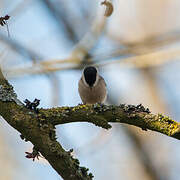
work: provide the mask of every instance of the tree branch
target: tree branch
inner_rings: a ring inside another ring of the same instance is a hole
[[[168,117],[161,114],[156,115],[149,113],[149,109],[145,109],[141,104],[136,106],[132,105],[128,105],[122,104],[118,106],[111,105],[107,106],[107,105],[96,104],[94,105],[79,105],[75,107],[62,107],[47,109],[41,109],[39,115],[50,122],[54,125],[69,123],[76,122],[89,122],[106,129],[112,128],[109,122],[116,123],[123,123],[133,125],[141,128],[144,130],[150,130],[155,131],[180,140],[180,123],[173,120]]]
[[[17,130],[24,136],[26,140],[30,141],[36,148],[48,161],[51,165],[64,179],[73,180],[88,180],[92,179],[92,174],[87,173],[88,169],[79,166],[79,161],[71,156],[71,151],[65,151],[62,147],[59,142],[56,141],[56,137],[55,126],[61,124],[76,122],[89,122],[106,129],[108,129],[112,126],[108,122],[124,123],[136,126],[141,128],[146,131],[147,129],[159,132],[175,138],[180,140],[180,123],[160,114],[156,115],[150,113],[149,109],[146,109],[141,105],[136,106],[132,105],[125,105],[123,104],[119,106],[109,105],[109,106],[100,104],[88,105],[80,105],[73,107],[62,107],[47,109],[39,109],[39,112],[37,113],[32,110],[27,109],[17,98],[16,94],[14,93],[13,88],[3,76],[0,70],[0,115],[13,127]]]

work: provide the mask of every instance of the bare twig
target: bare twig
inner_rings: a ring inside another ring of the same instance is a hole
[[[114,60],[104,61],[99,62],[101,63],[96,63],[93,65],[98,66],[106,66],[112,64],[120,64],[130,68],[136,67],[141,68],[158,66],[162,64],[166,63],[173,60],[179,60],[176,58],[180,56],[180,49],[170,49],[168,50],[163,50],[147,54],[143,55],[138,55],[136,56],[123,59]],[[70,64],[58,64],[51,66],[42,65],[44,63],[37,65],[38,64],[31,66],[33,67],[20,68],[6,69],[7,74],[11,77],[14,77],[26,74],[37,74],[48,73],[52,72],[78,68],[80,66],[76,63]],[[73,61],[76,62],[73,60],[67,59],[67,62]],[[63,61],[66,62],[66,60]],[[48,65],[47,61],[45,64],[47,63]]]

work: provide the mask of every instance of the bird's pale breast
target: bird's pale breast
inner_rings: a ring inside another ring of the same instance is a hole
[[[81,78],[79,82],[79,86],[78,90],[81,98],[84,104],[88,104],[103,103],[106,99],[106,93],[107,95],[106,89],[106,85],[104,80],[100,75],[99,80],[99,81],[96,86],[90,87],[87,86],[83,83],[82,78]]]

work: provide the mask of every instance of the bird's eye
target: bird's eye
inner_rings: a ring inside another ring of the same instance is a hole
[[[110,1],[104,0],[105,1],[101,2],[101,5],[105,5],[106,7],[105,11],[104,16],[108,17],[111,16],[112,12],[113,14],[113,8],[114,10],[113,5]]]

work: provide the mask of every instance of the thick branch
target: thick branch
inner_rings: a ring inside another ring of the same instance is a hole
[[[109,105],[111,106],[96,104],[94,105],[81,105],[74,107],[63,107],[47,109],[40,109],[40,115],[49,121],[54,125],[69,123],[76,122],[89,122],[106,129],[110,128],[111,126],[108,122],[117,123],[123,123],[133,125],[141,128],[144,130],[151,130],[156,131],[177,139],[180,139],[180,123],[173,120],[168,117],[161,114],[155,115],[150,113],[148,109],[146,109],[141,105],[136,106],[130,105],[125,105],[123,104],[119,106]]]

